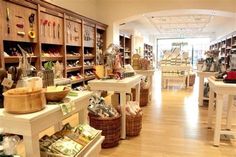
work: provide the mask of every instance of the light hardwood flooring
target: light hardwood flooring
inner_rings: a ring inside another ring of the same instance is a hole
[[[161,85],[160,76],[156,72],[153,82],[153,95],[152,102],[147,107],[143,107],[143,126],[140,136],[129,138],[126,140],[121,140],[119,146],[107,149],[102,149],[99,157],[236,157],[236,140],[221,140],[221,144],[219,148],[212,145],[213,141],[213,135],[214,131],[211,129],[207,129],[207,107],[198,107],[198,81],[193,88],[187,89],[180,89],[172,88],[161,90]]]
[[[193,88],[187,89],[182,89],[172,88],[161,90],[161,82],[159,73],[156,72],[153,82],[153,89],[152,87],[153,95],[152,102],[147,106],[142,108],[144,113],[143,120],[143,127],[140,135],[136,137],[128,138],[125,140],[121,140],[119,146],[107,149],[102,149],[99,157],[236,157],[236,140],[222,140],[220,147],[216,147],[212,146],[213,140],[213,129],[207,129],[207,107],[198,107],[198,81]],[[78,123],[78,116],[75,115],[63,122],[70,122],[73,127]],[[54,133],[53,127],[41,132],[40,137],[46,134],[50,135]],[[18,153],[23,157],[24,157],[24,148],[22,144],[19,145]]]

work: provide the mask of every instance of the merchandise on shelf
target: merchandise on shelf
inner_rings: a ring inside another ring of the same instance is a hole
[[[93,128],[87,124],[79,124],[81,125],[75,127],[71,127],[67,122],[61,131],[57,132],[51,136],[46,135],[39,140],[40,142],[40,150],[43,152],[52,153],[56,155],[61,155],[70,156],[74,157],[79,154],[79,153],[85,146],[89,144],[89,142],[93,140],[99,132],[99,131]]]

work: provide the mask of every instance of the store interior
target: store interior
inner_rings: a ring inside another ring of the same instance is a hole
[[[133,156],[142,157],[232,157],[236,156],[236,65],[236,0],[217,1],[207,0],[63,0],[0,0],[0,92],[0,157],[129,157]]]

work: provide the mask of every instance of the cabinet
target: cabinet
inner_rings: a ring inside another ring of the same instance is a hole
[[[103,64],[103,62],[98,62],[97,58],[102,55],[97,54],[105,49],[106,35],[106,31],[107,25],[85,17],[73,12],[54,5],[44,1],[36,0],[32,1],[24,0],[21,1],[17,0],[0,0],[0,52],[2,52],[0,58],[1,67],[7,69],[11,66],[17,66],[22,55],[18,47],[19,44],[28,54],[28,61],[38,70],[42,70],[44,63],[51,61],[55,63],[58,61],[63,64],[64,70],[63,77],[72,78],[72,83],[75,85],[83,85],[87,80],[94,79],[95,75],[93,73],[95,64]]]
[[[123,64],[125,65],[127,64],[131,64],[132,54],[132,48],[131,50],[132,41],[131,36],[126,35],[124,34],[120,34],[119,38],[120,42],[120,52],[123,60]]]

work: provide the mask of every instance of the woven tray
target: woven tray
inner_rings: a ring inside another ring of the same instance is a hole
[[[130,115],[126,115],[126,135],[129,136],[138,136],[140,134],[142,126],[142,114],[139,114],[135,116]]]
[[[102,148],[108,148],[116,146],[119,144],[121,129],[121,117],[120,115],[116,117],[112,118],[103,118],[95,116],[89,113],[90,126],[94,127],[95,129],[102,130],[102,135],[105,136],[105,139],[102,144]]]

